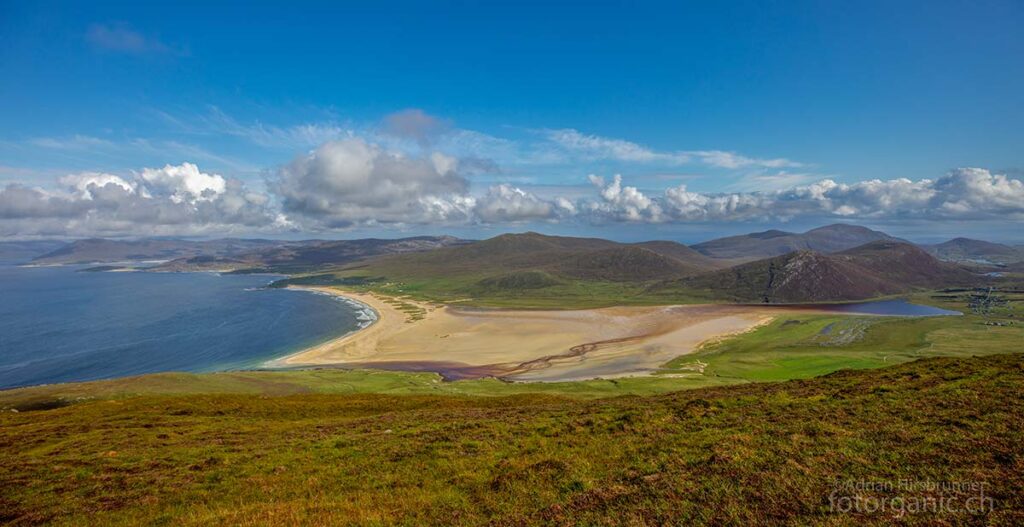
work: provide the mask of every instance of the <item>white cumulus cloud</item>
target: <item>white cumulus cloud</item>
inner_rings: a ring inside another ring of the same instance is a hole
[[[201,172],[195,164],[184,163],[156,169],[144,169],[130,178],[106,173],[88,172],[67,175],[59,179],[57,188],[47,189],[10,184],[0,189],[0,235],[10,236],[43,235],[85,236],[104,235],[182,235],[212,233],[240,233],[282,229],[288,222],[274,209],[268,196],[248,189],[241,181]]]
[[[467,192],[470,183],[458,173],[458,161],[440,153],[426,158],[409,156],[398,152],[392,152],[358,138],[325,143],[308,154],[300,156],[278,170],[274,189],[281,197],[286,214],[302,216],[326,227],[340,227],[364,223],[423,223],[438,220],[438,214],[450,213],[453,221],[465,215],[463,197]],[[443,204],[450,196],[455,198]]]
[[[135,185],[118,176],[106,173],[92,172],[82,172],[84,173],[72,174],[62,177],[59,181],[62,186],[74,189],[82,197],[88,199],[92,199],[91,187],[103,187],[108,184],[112,184],[121,188],[125,191],[130,193],[134,193],[136,189]]]
[[[507,184],[501,184],[490,187],[486,195],[477,201],[474,211],[478,219],[486,223],[516,222],[549,219],[556,217],[559,211],[565,210],[574,211],[570,203],[568,207],[544,200],[531,193]]]
[[[0,236],[60,235],[74,236],[234,234],[262,232],[338,230],[365,226],[510,224],[528,222],[663,223],[813,220],[928,221],[1024,221],[1024,181],[980,168],[959,168],[935,179],[876,179],[847,183],[829,179],[760,192],[699,192],[682,185],[660,189],[643,189],[628,184],[620,174],[609,179],[591,174],[592,194],[582,194],[571,188],[551,187],[521,188],[506,182],[489,185],[483,192],[473,192],[469,179],[462,174],[463,160],[438,152],[415,156],[394,152],[357,138],[329,142],[279,168],[267,181],[271,194],[251,189],[240,180],[204,171],[191,162],[144,169],[128,175],[85,171],[60,177],[51,189],[11,183],[0,188]]]
[[[179,202],[209,201],[224,193],[227,187],[227,182],[223,177],[217,174],[210,174],[201,172],[197,165],[187,162],[180,165],[167,165],[159,169],[145,168],[141,174],[141,178],[150,192],[155,195],[168,196],[172,201]]]
[[[704,193],[689,191],[685,185],[665,189],[661,195],[648,196],[636,188],[622,185],[621,177],[616,175],[610,185],[597,175],[589,177],[599,190],[598,198],[586,200],[584,209],[596,220],[637,222],[742,221],[761,219],[789,220],[797,218],[824,219],[837,217],[888,220],[909,219],[932,220],[1024,220],[1024,182],[978,168],[955,169],[938,179],[911,180],[904,178],[885,180],[876,179],[847,184],[828,179],[787,189],[764,192]]]
[[[604,178],[594,175],[588,176],[590,182],[599,188],[600,199],[587,202],[584,208],[595,216],[615,221],[638,222],[660,222],[664,220],[662,208],[658,201],[647,196],[635,187],[623,186],[621,175],[616,174],[611,183],[606,184]]]

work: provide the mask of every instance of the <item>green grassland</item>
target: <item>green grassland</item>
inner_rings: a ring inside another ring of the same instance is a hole
[[[512,383],[490,378],[444,382],[438,374],[370,370],[316,369],[317,370],[224,372],[198,374],[171,372],[84,383],[59,384],[0,391],[0,412],[14,409],[22,411],[60,407],[96,399],[123,399],[141,395],[172,395],[219,394],[272,396],[310,394],[338,394],[441,395],[498,397],[525,394],[568,396],[582,399],[634,395],[649,395],[669,392],[687,388],[733,384],[738,381],[726,378],[686,379],[667,377],[635,378],[545,383]]]
[[[680,374],[696,379],[711,377],[739,382],[781,380],[812,377],[843,369],[877,368],[927,357],[966,357],[990,354],[1024,351],[1024,294],[1006,295],[1010,300],[1006,305],[984,316],[972,313],[966,308],[968,293],[915,295],[911,301],[964,312],[964,316],[919,318],[815,315],[781,316],[771,323],[748,333],[706,345],[696,352],[671,361],[664,367],[663,374]]]
[[[940,318],[900,319],[877,317],[841,317],[817,315],[813,316],[783,317],[749,334],[706,346],[697,353],[677,358],[666,366],[665,372],[702,370],[705,376],[727,377],[750,381],[804,378],[820,375],[844,368],[873,368],[934,356],[969,356],[1012,351],[1014,344],[1024,343],[1024,327],[993,328],[981,326],[977,320]],[[831,333],[822,333],[830,327]]]
[[[87,383],[41,386],[0,392],[0,523],[74,525],[347,524],[356,525],[708,525],[1019,524],[1024,521],[1024,443],[1024,358],[1023,295],[1006,295],[1007,301],[980,315],[967,308],[970,292],[923,293],[911,300],[966,312],[964,316],[924,318],[854,317],[808,314],[785,315],[751,332],[719,341],[669,363],[658,376],[565,383],[511,383],[490,379],[444,382],[435,374],[330,369],[196,374],[168,373]],[[987,514],[834,514],[827,508],[836,480],[984,481],[995,508]]]
[[[113,400],[89,400],[45,411],[0,412],[0,521],[14,525],[225,525],[852,525],[1019,524],[1024,521],[1024,442],[1024,355],[1014,354],[965,359],[929,359],[877,370],[845,371],[814,379],[689,390],[666,395],[589,401],[541,395],[478,397],[359,394],[250,395],[240,394],[145,395]],[[966,512],[838,514],[828,508],[837,481],[983,481],[993,509],[981,516]]]

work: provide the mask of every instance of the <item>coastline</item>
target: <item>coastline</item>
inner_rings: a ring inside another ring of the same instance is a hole
[[[0,268],[0,291],[4,292],[3,318],[7,329],[0,341],[0,388],[97,380],[166,372],[197,373],[262,369],[267,362],[343,335],[365,323],[354,319],[360,313],[332,298],[315,297],[303,292],[284,293],[266,289],[272,277],[256,275],[219,275],[214,273],[80,272],[80,266],[58,266],[35,269],[3,264]],[[60,331],[46,331],[46,327],[58,327]]]
[[[368,293],[359,293],[321,286],[288,286],[293,289],[341,297],[374,310],[376,317],[366,327],[265,363],[266,367],[309,367],[324,366],[409,371],[434,371],[449,379],[495,377],[511,381],[558,381],[650,375],[671,359],[694,352],[704,343],[757,328],[781,313],[741,306],[711,305],[621,307],[568,311],[481,310],[429,306],[403,298],[390,300]],[[400,303],[422,310],[422,315],[415,318],[395,306]]]
[[[359,293],[322,286],[289,286],[295,289],[340,297],[373,310],[376,315],[368,325],[331,340],[265,363],[266,367],[333,367],[403,371],[434,372],[449,380],[490,377],[519,382],[554,382],[653,375],[674,358],[694,353],[704,345],[754,330],[786,314],[811,313],[854,316],[858,313],[843,313],[816,306],[776,306],[721,304],[701,304],[658,306],[624,306],[582,310],[482,310],[449,305],[438,307],[403,298],[382,297],[371,293]]]
[[[399,312],[372,294],[346,291],[324,286],[301,286],[289,285],[285,289],[336,297],[359,308],[363,313],[369,315],[367,323],[342,335],[326,341],[265,362],[264,367],[273,368],[335,364],[335,361],[327,362],[319,359],[326,356],[335,357],[340,355],[352,359],[357,359],[371,354],[385,326],[392,327]]]

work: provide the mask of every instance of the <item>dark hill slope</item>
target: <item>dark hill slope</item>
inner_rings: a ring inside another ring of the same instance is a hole
[[[760,232],[720,238],[693,245],[692,248],[702,254],[712,258],[726,258],[761,257],[782,254],[805,248],[804,244],[794,244],[794,238],[798,234],[775,230]]]
[[[530,232],[521,234],[507,234],[457,247],[444,248],[423,253],[386,256],[369,261],[369,267],[384,274],[392,274],[398,276],[435,277],[469,273],[484,274],[545,267],[575,254],[614,247],[619,244],[611,241],[599,239],[550,236]]]
[[[875,275],[897,284],[926,288],[934,288],[952,285],[967,285],[976,279],[975,275],[956,265],[940,261],[915,245],[893,241],[877,241],[831,255],[834,259],[851,263]]]
[[[486,291],[517,291],[541,289],[565,284],[564,282],[546,272],[537,270],[525,270],[523,271],[515,271],[505,274],[499,275],[481,280],[477,284],[479,290]]]
[[[785,255],[757,261],[699,276],[663,286],[681,285],[692,289],[708,291],[714,296],[732,301],[744,302],[787,303],[816,302],[863,299],[897,293],[906,290],[853,264],[825,255],[809,251],[797,251]]]
[[[704,270],[678,260],[641,247],[628,246],[626,247],[616,247],[573,255],[549,267],[550,271],[561,276],[580,279],[618,282],[659,280],[699,273]]]
[[[691,266],[698,270],[704,271],[717,268],[724,268],[729,266],[728,262],[721,259],[717,259],[706,256],[686,245],[672,241],[657,240],[629,244],[634,247],[638,247],[652,251],[664,256],[669,257]]]
[[[821,227],[807,231],[802,236],[809,250],[826,253],[833,253],[860,246],[875,241],[889,241],[910,243],[891,236],[883,232],[860,226],[843,224],[834,224],[827,226]]]
[[[394,278],[451,277],[470,275],[492,277],[525,270],[536,270],[565,278],[588,280],[623,281],[643,281],[696,274],[714,268],[707,264],[707,257],[689,254],[685,246],[671,242],[654,242],[655,251],[639,244],[629,245],[601,239],[548,236],[530,232],[521,234],[506,234],[466,245],[421,253],[386,256],[366,262],[365,267],[372,273]],[[673,257],[672,253],[687,257],[686,261]]]
[[[717,239],[692,246],[702,254],[715,258],[751,258],[756,259],[777,256],[800,250],[809,250],[824,253],[831,253],[853,248],[876,240],[898,240],[884,233],[855,225],[835,224],[810,230],[799,234],[775,230]]]
[[[781,256],[765,259],[702,275],[663,283],[652,287],[651,291],[682,289],[703,291],[713,297],[742,302],[788,303],[860,300],[881,296],[909,292],[917,288],[937,288],[954,285],[965,285],[979,280],[977,276],[956,266],[938,261],[921,249],[909,244],[892,241],[878,241],[836,254],[823,254],[811,251],[797,251]]]

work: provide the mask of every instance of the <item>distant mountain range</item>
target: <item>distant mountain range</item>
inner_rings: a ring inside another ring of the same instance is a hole
[[[881,233],[844,227],[817,229],[805,235],[785,235],[835,250],[864,236],[876,239],[855,247],[826,253],[805,249],[734,265],[735,260],[713,259],[675,242],[619,243],[598,239],[547,236],[535,233],[508,234],[467,245],[431,251],[379,257],[340,269],[395,280],[429,284],[431,280],[444,280],[471,296],[474,292],[521,294],[548,289],[555,291],[573,283],[644,283],[643,296],[670,298],[700,298],[745,302],[790,303],[865,299],[926,289],[978,285],[988,278],[952,262],[943,262],[915,245]]]
[[[168,239],[116,240],[94,238],[73,241],[61,247],[34,258],[31,263],[43,265],[159,261],[201,256],[208,257],[227,257],[281,244],[279,241],[252,239],[223,239],[204,241],[196,241]]]
[[[963,263],[1007,265],[1016,263],[1024,262],[1024,247],[1015,247],[1002,244],[960,237],[940,244],[921,246],[928,252],[943,260]]]
[[[295,242],[267,246],[222,257],[200,256],[176,259],[153,268],[154,271],[239,270],[239,269],[281,272],[301,272],[323,267],[337,266],[375,256],[400,253],[423,251],[470,243],[464,240],[448,236],[422,236],[397,239],[369,239]]]
[[[917,246],[882,232],[857,226],[836,224],[800,233],[769,231],[716,239],[689,247],[673,241],[622,243],[604,239],[552,236],[537,233],[505,234],[477,242],[445,236],[426,236],[389,240],[382,239],[289,241],[230,239],[203,241],[156,239],[129,241],[95,239],[77,240],[55,249],[51,246],[15,247],[11,250],[53,249],[31,261],[35,264],[106,263],[147,260],[165,261],[149,269],[156,271],[269,271],[292,274],[328,273],[332,276],[355,276],[393,282],[416,283],[446,288],[453,294],[559,294],[562,290],[581,294],[601,284],[619,284],[638,294],[663,297],[775,303],[856,300],[917,290],[980,284],[991,274],[1024,272],[1024,252],[1022,248],[962,238],[935,245]]]
[[[67,264],[186,260],[170,266],[185,269],[189,266],[281,265],[296,266],[346,263],[356,258],[391,252],[417,251],[470,243],[447,236],[435,237],[424,236],[392,240],[371,239],[351,240],[314,240],[290,241],[255,239],[224,239],[201,241],[169,239],[113,240],[94,238],[69,242],[49,241],[0,242],[0,258],[5,254],[43,264]],[[834,253],[879,240],[905,241],[882,232],[854,225],[834,224],[799,233],[773,230],[710,240],[689,247],[673,241],[651,241],[624,245],[603,239],[544,236],[534,233],[523,233],[541,240],[539,250],[550,251],[553,243],[560,250],[600,249],[626,245],[646,249],[699,269],[728,266],[803,250],[825,253]],[[986,264],[1008,264],[1024,261],[1024,248],[964,238],[956,238],[941,244],[920,246],[938,258],[947,261]],[[507,252],[501,253],[506,257],[517,257]]]
[[[31,260],[33,264],[44,265],[159,261],[163,263],[149,269],[159,271],[190,271],[252,269],[284,271],[301,269],[306,270],[325,265],[335,266],[363,258],[391,253],[426,250],[468,242],[447,236],[435,237],[425,236],[391,240],[380,239],[287,241],[252,239],[224,239],[204,241],[154,239],[132,240],[83,239],[71,242]]]
[[[759,259],[782,255],[796,251],[813,251],[823,253],[833,253],[860,246],[877,240],[892,240],[906,242],[893,237],[885,233],[858,226],[842,224],[835,224],[810,230],[803,233],[796,233],[774,230],[716,239],[694,245],[693,249],[704,255],[715,258]]]
[[[12,241],[0,242],[0,263],[7,264],[22,264],[30,261],[34,258],[58,249],[67,245],[67,242],[56,240],[31,240],[27,241]]]

